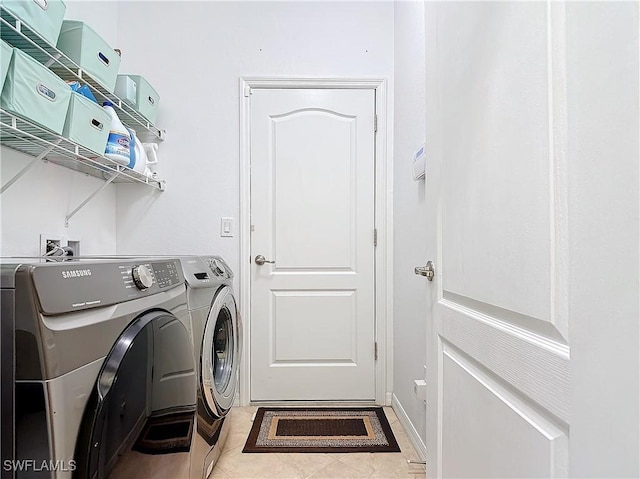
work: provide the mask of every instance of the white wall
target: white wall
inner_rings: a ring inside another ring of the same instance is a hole
[[[570,182],[569,217],[572,279],[570,288],[571,316],[570,326],[572,370],[571,374],[572,408],[570,454],[570,473],[572,477],[640,477],[640,366],[639,362],[640,340],[639,220],[640,216],[639,189],[639,19],[638,2],[567,3],[567,68],[569,163],[568,177]]]
[[[119,3],[111,1],[91,0],[65,0],[66,8],[65,15],[65,19],[74,20],[80,20],[85,22],[113,48],[118,48],[118,31],[117,24],[119,20]]]
[[[0,252],[2,256],[40,256],[40,233],[64,236],[70,240],[80,241],[81,254],[115,254],[116,229],[115,206],[115,189],[109,186],[93,199],[89,204],[70,220],[69,227],[65,227],[65,216],[105,183],[100,179],[83,175],[63,167],[49,163],[39,162],[29,171],[0,196]],[[33,159],[2,146],[0,166],[1,181],[3,185]]]
[[[227,259],[234,270],[239,270],[239,237],[220,238],[220,216],[234,217],[237,229],[239,214],[239,78],[243,76],[308,77],[393,77],[393,4],[388,2],[125,2],[119,4],[118,39],[123,52],[121,72],[141,73],[158,89],[161,98],[158,125],[168,131],[167,140],[160,146],[158,171],[167,179],[167,191],[151,197],[132,185],[118,185],[118,253],[220,253]]]
[[[62,236],[81,241],[81,254],[116,254],[116,186],[110,185],[106,188],[72,218],[67,229],[64,217],[86,198],[104,184],[102,180],[84,175],[56,165],[42,162],[35,166],[5,192],[0,198],[0,256],[32,256],[40,254],[40,234],[44,233]],[[67,1],[66,18],[85,20],[114,47],[117,43],[117,30],[104,21],[104,17],[117,18],[117,5],[110,2],[73,1]],[[0,153],[0,175],[3,185],[30,162],[31,158],[2,146]]]
[[[424,365],[426,360],[427,282],[425,278],[414,275],[414,266],[423,265],[427,262],[425,240],[427,233],[424,180],[414,181],[412,157],[425,138],[425,63],[424,46],[425,38],[424,15],[424,3],[415,1],[400,1],[394,5],[395,44],[394,141],[394,336],[394,402],[399,403],[423,444],[425,443],[426,411],[424,403],[415,396],[413,388],[415,379],[424,379]]]

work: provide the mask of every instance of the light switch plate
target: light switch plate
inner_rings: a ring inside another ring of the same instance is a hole
[[[221,225],[220,236],[223,237],[232,237],[234,236],[233,231],[233,220],[235,220],[231,217],[222,217],[221,220]]]

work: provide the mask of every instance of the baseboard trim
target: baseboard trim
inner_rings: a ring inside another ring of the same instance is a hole
[[[395,394],[393,394],[391,404],[392,408],[406,432],[408,437],[421,460],[426,460],[426,446],[413,424],[410,420],[404,409]]]
[[[385,396],[385,406],[390,406],[392,405],[393,397],[393,393],[389,392],[387,392]]]

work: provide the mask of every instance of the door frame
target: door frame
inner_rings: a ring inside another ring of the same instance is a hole
[[[251,318],[251,244],[250,221],[251,192],[250,183],[250,127],[251,113],[249,100],[252,89],[300,89],[304,88],[327,89],[366,89],[374,91],[377,120],[377,128],[375,138],[375,213],[374,226],[377,230],[377,246],[375,252],[376,267],[374,292],[375,298],[375,318],[374,331],[378,355],[375,365],[375,404],[382,405],[391,405],[393,367],[392,362],[392,313],[393,309],[392,294],[392,255],[393,251],[392,204],[393,173],[391,132],[389,128],[392,109],[389,104],[387,82],[386,78],[347,78],[343,79],[315,78],[241,77],[239,83],[240,111],[240,201],[239,224],[240,254],[239,281],[239,308],[242,315],[243,327],[239,401],[242,406],[250,405],[250,356],[251,340],[250,336]]]

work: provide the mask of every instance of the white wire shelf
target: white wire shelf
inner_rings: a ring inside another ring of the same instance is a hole
[[[46,160],[73,170],[105,180],[121,183],[141,183],[159,190],[165,190],[165,180],[149,178],[114,161],[98,154],[46,129],[0,108],[0,141],[2,145],[38,159]],[[14,178],[1,187],[3,192],[13,182],[19,178]]]
[[[101,179],[105,183],[65,216],[65,224],[98,194],[111,183],[130,183],[143,184],[160,191],[165,190],[165,181],[157,178],[151,178],[130,169],[110,159],[98,154],[24,118],[4,110],[0,108],[0,143],[4,146],[32,157],[31,161],[20,171],[0,187],[0,195],[4,192],[33,167],[41,161],[49,161],[75,171]],[[88,86],[100,104],[105,101],[112,101],[122,123],[134,130],[142,142],[156,142],[164,139],[166,132],[157,128],[132,107],[110,92],[70,59],[0,5],[0,38],[12,46],[23,51],[54,72],[65,81],[77,81]]]
[[[115,105],[120,120],[127,126],[135,131],[142,142],[151,142],[164,139],[166,132],[157,128],[131,106],[109,91],[95,80],[74,62],[23,23],[10,12],[0,5],[0,37],[10,45],[23,51],[53,71],[61,78],[66,81],[77,81],[88,85],[100,104],[104,101],[110,101]]]

